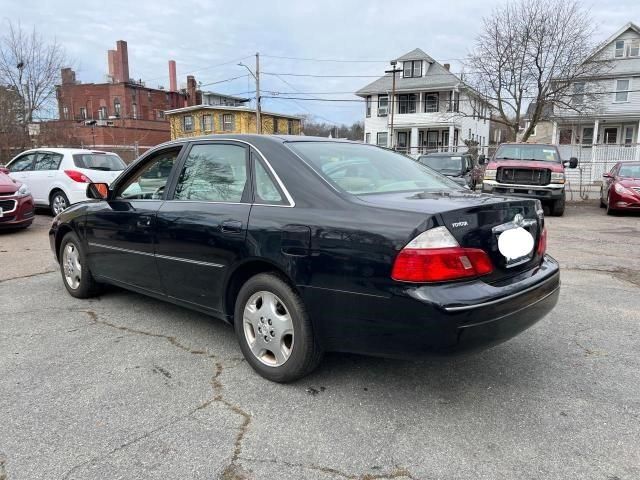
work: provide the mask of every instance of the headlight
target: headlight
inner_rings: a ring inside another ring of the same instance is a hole
[[[621,194],[628,194],[626,195],[632,194],[632,192],[626,188],[621,185],[617,183],[614,185],[614,189],[616,193]]]
[[[23,197],[29,195],[30,193],[30,191],[27,185],[26,184],[22,184],[19,189],[15,192],[15,195],[19,197]]]
[[[562,172],[552,172],[551,175],[551,183],[562,184],[566,183],[565,182],[565,174]]]
[[[484,179],[487,180],[494,180],[496,179],[497,169],[486,169],[484,173]]]

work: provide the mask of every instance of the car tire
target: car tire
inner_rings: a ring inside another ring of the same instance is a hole
[[[98,294],[101,286],[95,281],[88,266],[84,249],[79,239],[75,233],[69,232],[63,237],[58,254],[60,269],[64,285],[67,290],[73,297],[82,299],[92,297]]]
[[[610,195],[607,200],[606,209],[606,214],[610,216],[615,216],[617,213],[617,211],[611,207],[611,200]]]
[[[69,207],[69,202],[68,198],[64,192],[60,190],[55,190],[50,196],[50,208],[53,215],[56,216],[67,208]]]
[[[261,273],[250,278],[241,288],[236,299],[234,315],[235,332],[245,359],[258,374],[271,381],[282,383],[292,382],[307,375],[316,368],[322,357],[322,350],[314,334],[312,325],[301,298],[281,276],[274,273]]]
[[[550,212],[552,216],[561,216],[564,214],[565,208],[565,195],[563,191],[562,197],[559,199],[554,201],[551,206],[550,208]]]

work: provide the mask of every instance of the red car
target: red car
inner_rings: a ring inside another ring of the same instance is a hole
[[[21,183],[9,177],[7,168],[0,167],[0,229],[9,228],[26,228],[32,224],[34,217],[34,202],[27,185]]]
[[[607,214],[613,214],[619,211],[636,211],[640,212],[640,162],[619,162],[607,173],[603,174],[603,183],[600,195],[600,206],[607,209]]]

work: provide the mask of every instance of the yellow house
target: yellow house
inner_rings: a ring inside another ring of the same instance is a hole
[[[165,117],[169,119],[172,139],[211,134],[230,133],[239,134],[256,133],[256,110],[244,107],[196,105],[187,107],[165,111]],[[262,134],[286,134],[297,135],[301,134],[301,117],[276,113],[261,110]]]

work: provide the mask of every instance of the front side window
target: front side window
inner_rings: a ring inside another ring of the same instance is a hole
[[[35,153],[30,153],[23,156],[15,160],[8,165],[8,169],[12,172],[20,172],[29,171],[33,170],[33,166],[34,160],[37,154]]]
[[[383,117],[387,116],[388,112],[388,95],[379,95],[378,98],[378,115],[379,117]]]
[[[174,200],[185,200],[238,203],[242,201],[247,184],[247,157],[245,148],[237,145],[220,144],[193,145],[190,151],[178,180],[174,196]]]
[[[376,141],[377,146],[383,147],[387,147],[388,145],[388,133],[386,132],[378,132],[377,135],[377,143]]]
[[[287,145],[306,159],[316,172],[336,187],[353,195],[362,195],[389,192],[412,191],[438,191],[460,189],[457,185],[434,171],[427,168],[410,158],[392,151],[362,144],[331,142],[292,142]]]
[[[271,204],[276,205],[284,203],[284,199],[278,188],[260,161],[254,156],[255,174],[255,202],[261,204]]]
[[[193,131],[193,117],[190,115],[188,115],[183,117],[183,131],[185,132],[189,132]]]
[[[48,152],[43,152],[38,154],[34,166],[34,170],[57,170],[63,157],[61,154]]]
[[[623,79],[621,80],[616,80],[616,85],[615,102],[626,102],[629,100],[630,80],[628,79]]]
[[[115,195],[116,198],[128,200],[137,199],[162,199],[173,167],[180,153],[181,147],[175,147],[158,152],[149,159],[131,176],[122,185],[118,186]]]
[[[223,131],[233,131],[234,129],[234,118],[233,114],[223,114],[222,117]]]
[[[86,169],[106,171],[121,171],[125,169],[126,165],[124,161],[117,155],[109,153],[91,153],[89,154],[74,154],[73,157],[74,163],[76,167]]]

